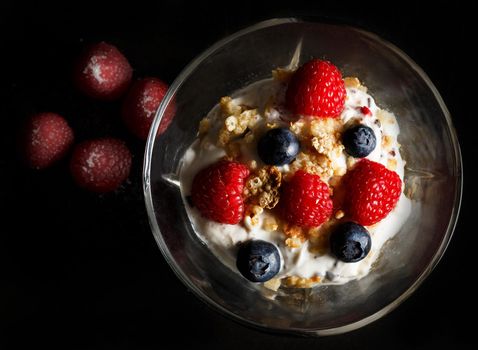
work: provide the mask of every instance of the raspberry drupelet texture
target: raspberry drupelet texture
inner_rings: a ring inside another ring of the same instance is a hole
[[[244,165],[237,162],[225,160],[222,160],[213,164],[202,170],[194,177],[192,187],[192,201],[194,205],[201,213],[205,217],[214,221],[226,224],[237,224],[243,219],[244,213],[244,207],[243,192],[245,180],[249,174],[248,168]]]
[[[102,193],[109,192],[115,190],[126,180],[129,175],[132,161],[132,156],[129,150],[123,141],[113,138],[103,138],[99,139],[85,141],[77,145],[74,150],[70,163],[70,168],[74,181],[81,187],[93,192]]]
[[[367,226],[375,224],[385,218],[395,207],[400,197],[402,189],[402,181],[397,173],[388,169],[380,163],[374,162],[367,159],[361,159],[351,171],[347,173],[345,180],[346,191],[347,195],[345,204],[346,210],[353,220],[362,225]]]
[[[61,116],[55,113],[46,112],[36,114],[28,119],[20,135],[20,146],[24,161],[30,167],[36,169],[45,169],[65,156],[74,141],[74,135],[66,120]]]
[[[332,212],[333,206],[329,191],[328,185],[320,179],[320,176],[307,173],[302,170],[298,170],[293,176],[289,182],[284,184],[279,203],[280,214],[283,219],[292,224],[303,227],[312,227],[319,226],[329,218]]]
[[[301,66],[293,75],[286,91],[286,105],[294,114],[306,115],[318,117],[338,117],[344,109],[346,94],[345,86],[340,72],[336,66],[329,62],[318,59],[314,59]]]
[[[144,140],[147,138],[150,128],[157,110],[168,89],[168,85],[156,78],[145,78],[134,82],[123,103],[122,112],[122,116],[126,125],[131,132],[138,137]],[[173,114],[171,110],[167,110],[162,119],[158,132],[160,134],[166,129],[171,121]]]
[[[127,89],[130,83],[132,76],[132,68],[125,56],[114,46],[104,42],[87,47],[78,59],[74,67],[73,78],[78,89],[88,96],[100,100],[114,100],[120,97]]]

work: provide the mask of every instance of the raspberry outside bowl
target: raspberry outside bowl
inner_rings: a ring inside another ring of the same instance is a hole
[[[459,145],[449,112],[435,87],[423,71],[402,51],[373,34],[351,27],[307,22],[292,18],[268,20],[252,26],[221,40],[192,61],[172,84],[158,111],[148,137],[144,166],[144,189],[146,205],[153,234],[163,255],[180,280],[202,300],[216,310],[240,322],[266,330],[307,335],[330,335],[354,330],[382,317],[403,302],[427,277],[443,255],[450,240],[457,220],[462,192],[462,165]],[[412,214],[400,231],[384,248],[376,265],[366,277],[343,285],[319,286],[312,289],[281,289],[275,293],[258,284],[248,283],[239,275],[221,263],[197,237],[187,215],[180,191],[178,179],[179,162],[196,136],[199,122],[217,102],[219,98],[251,83],[269,76],[272,69],[287,65],[298,50],[301,64],[313,57],[327,59],[335,63],[345,76],[358,76],[370,89],[381,106],[394,112],[397,116],[401,130],[399,141],[402,145],[401,151],[406,159],[405,191],[412,201]],[[160,127],[162,117],[174,109],[175,115],[167,129]]]

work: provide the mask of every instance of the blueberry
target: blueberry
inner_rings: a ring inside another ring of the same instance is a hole
[[[271,165],[283,165],[291,163],[299,152],[300,145],[296,136],[287,128],[278,128],[270,130],[264,134],[258,143],[258,155],[264,163]]]
[[[342,143],[344,144],[346,152],[350,155],[356,158],[362,158],[367,156],[375,149],[376,145],[376,137],[373,130],[369,127],[364,125],[359,124],[348,129],[344,132],[342,139]]]
[[[356,262],[361,260],[366,257],[370,250],[372,244],[370,235],[366,228],[358,224],[351,222],[346,222],[339,225],[332,233],[330,237],[331,252],[339,259],[344,262]]]
[[[241,274],[250,281],[255,282],[264,282],[273,278],[280,271],[280,257],[278,249],[274,244],[261,240],[250,240],[240,245],[237,256],[236,265]]]

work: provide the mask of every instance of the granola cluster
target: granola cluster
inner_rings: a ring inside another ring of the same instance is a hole
[[[244,195],[247,203],[245,217],[246,228],[251,228],[260,224],[259,215],[263,213],[264,209],[272,209],[278,204],[280,194],[279,189],[282,182],[282,174],[278,168],[274,166],[265,166],[252,173],[246,181],[244,189]],[[278,227],[277,221],[271,216],[264,219],[263,228],[267,231],[275,231]]]
[[[218,139],[218,146],[224,147],[233,139],[246,133],[246,131],[251,130],[261,118],[261,117],[256,108],[250,108],[246,106],[242,106],[235,103],[231,97],[227,96],[221,98],[220,103],[221,110],[224,117],[224,123],[219,132]],[[251,132],[249,136],[253,135]],[[251,137],[248,138],[252,141]]]
[[[266,209],[273,209],[278,204],[280,195],[279,191],[282,181],[282,174],[276,166],[264,166],[250,176],[246,182],[246,185],[244,190],[244,194],[250,204],[256,205]]]
[[[290,165],[293,172],[297,170],[302,169],[310,173],[321,176],[324,181],[328,181],[333,175],[344,175],[347,170],[343,167],[335,167],[333,160],[337,158],[342,154],[344,147],[340,141],[342,124],[339,120],[331,118],[323,119],[304,119],[291,123],[290,130],[301,140],[301,144],[303,151],[299,153],[295,161]]]

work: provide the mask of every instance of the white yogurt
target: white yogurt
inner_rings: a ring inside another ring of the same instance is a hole
[[[372,239],[372,248],[366,258],[356,263],[343,263],[329,253],[319,254],[310,251],[308,240],[298,248],[291,248],[285,245],[285,233],[277,231],[269,232],[262,229],[262,222],[270,213],[266,209],[259,217],[260,223],[254,226],[241,224],[233,225],[222,224],[205,219],[196,209],[186,205],[188,215],[197,234],[221,261],[236,272],[235,259],[238,243],[251,239],[260,239],[276,244],[281,254],[281,269],[277,277],[297,276],[303,278],[320,277],[324,284],[340,284],[366,276],[379,255],[383,244],[397,233],[408,218],[411,208],[410,200],[402,194],[396,207],[384,220],[372,226],[367,227]],[[377,147],[367,158],[387,166],[389,161],[396,162],[396,171],[403,181],[405,163],[401,157],[397,137],[399,133],[398,124],[393,114],[379,109],[370,95],[358,88],[347,88],[347,98],[344,110],[340,117],[344,123],[351,122],[359,122],[372,128],[377,138]],[[208,115],[213,125],[201,142],[197,140],[186,152],[180,165],[180,178],[181,190],[184,200],[190,193],[193,179],[198,171],[217,161],[225,155],[225,151],[215,145],[215,135],[224,122],[217,104]],[[232,95],[234,101],[240,104],[257,107],[261,111],[272,98],[279,106],[283,103],[285,86],[271,78],[250,85]],[[241,145],[242,157],[260,162],[256,155],[255,144],[244,144]],[[270,113],[265,114],[259,123],[275,122],[287,126],[286,122],[279,119],[281,114],[274,110]],[[337,166],[347,167],[347,155],[343,152],[331,161]],[[361,106],[366,106],[372,111],[372,116],[364,116],[360,111]],[[386,139],[391,144],[386,151],[381,142]],[[280,171],[287,171],[289,166],[283,166]]]

